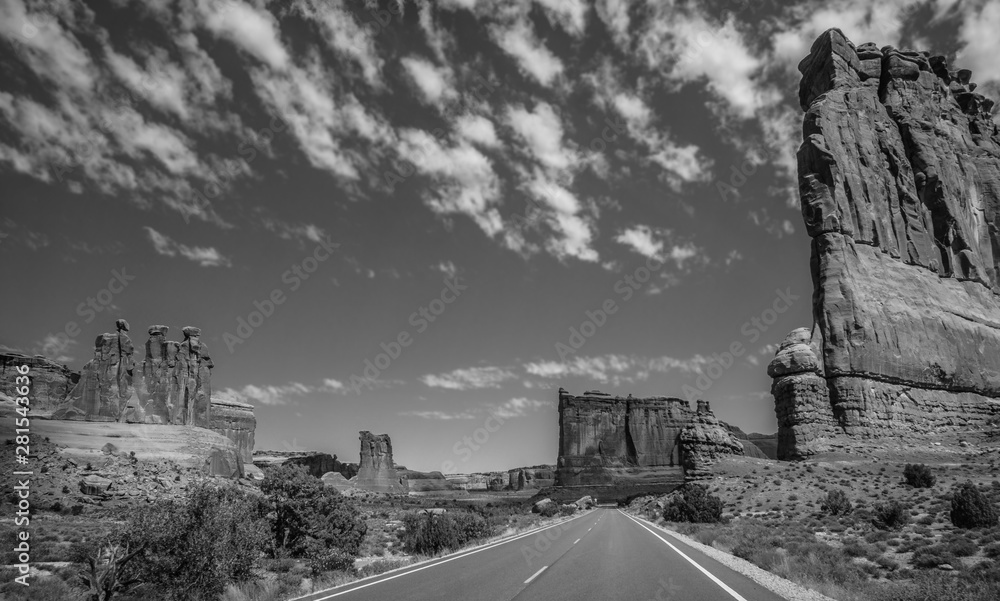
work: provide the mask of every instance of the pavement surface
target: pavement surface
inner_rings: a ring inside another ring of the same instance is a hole
[[[552,526],[525,533],[512,538],[302,597],[297,601],[347,601],[401,599],[409,600],[526,601],[582,599],[645,601],[785,601],[782,597],[645,522],[615,509],[597,509]]]

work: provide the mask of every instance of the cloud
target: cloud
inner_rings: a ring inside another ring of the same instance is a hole
[[[454,278],[457,274],[458,270],[452,261],[446,261],[438,264],[435,268],[449,278],[449,279]]]
[[[234,394],[247,399],[254,405],[265,405],[272,406],[288,404],[293,399],[313,392],[313,388],[298,382],[290,382],[289,384],[281,386],[270,385],[266,386],[258,386],[249,384],[238,390],[226,387],[222,392],[226,394]]]
[[[499,143],[493,122],[484,117],[476,115],[462,115],[455,121],[455,131],[459,137],[470,142],[489,148],[493,148],[498,147]]]
[[[502,419],[507,419],[525,416],[531,413],[544,409],[554,407],[554,402],[550,401],[542,401],[521,397],[517,397],[490,409],[488,412]]]
[[[378,35],[379,29],[372,30],[357,20],[343,0],[297,0],[291,7],[304,17],[318,23],[322,30],[322,40],[339,55],[348,57],[351,61],[361,67],[363,78],[369,85],[378,86],[382,84],[382,70],[385,62],[378,54],[372,34]]]
[[[40,354],[58,363],[67,364],[71,363],[75,358],[70,352],[77,343],[77,341],[64,335],[49,334],[43,340],[36,343],[36,348],[35,353]]]
[[[465,141],[451,146],[422,130],[406,129],[399,133],[400,143],[398,150],[402,158],[413,164],[418,172],[430,178],[436,184],[424,191],[424,201],[434,212],[442,215],[455,214],[466,214],[489,236],[493,237],[503,229],[503,222],[497,207],[500,201],[500,183],[490,159]]]
[[[547,169],[566,169],[575,165],[579,159],[576,152],[562,144],[564,133],[562,123],[558,115],[550,104],[540,101],[532,112],[520,106],[507,108],[507,122],[527,144],[532,156]]]
[[[290,61],[288,53],[281,43],[277,22],[268,11],[259,11],[239,0],[228,0],[221,3],[203,3],[201,7],[206,17],[204,24],[211,31],[220,37],[229,40],[237,46],[275,69],[284,69]]]
[[[598,356],[576,356],[569,360],[561,361],[544,361],[527,363],[522,366],[528,374],[549,379],[562,379],[568,377],[582,377],[602,383],[610,383],[615,386],[648,379],[650,373],[696,373],[703,366],[708,364],[710,360],[699,355],[686,359],[679,359],[667,356],[655,357],[645,357],[620,354],[609,354]]]
[[[197,263],[203,267],[230,267],[232,262],[213,247],[191,247],[180,243],[148,226],[145,226],[147,235],[157,253],[168,257],[180,256]]]
[[[454,89],[449,81],[451,77],[449,69],[439,68],[429,61],[419,57],[404,57],[401,61],[402,65],[421,93],[424,101],[432,105],[439,105],[442,101],[454,96]]]
[[[400,412],[399,415],[416,417],[429,420],[441,420],[446,421],[455,420],[476,419],[477,413],[470,411],[449,412],[433,410],[427,411],[408,411]]]
[[[679,269],[684,269],[694,259],[701,257],[703,251],[692,243],[673,244],[668,247],[657,237],[670,237],[670,230],[655,230],[649,226],[640,224],[622,231],[615,239],[619,243],[627,246],[637,253],[648,258],[671,262]],[[702,258],[702,262],[708,260]]]
[[[424,384],[430,387],[437,387],[454,390],[463,390],[493,388],[499,388],[502,382],[518,378],[515,374],[505,369],[498,367],[470,367],[472,368],[457,369],[450,372],[436,375],[432,374],[424,375],[420,379]]]
[[[958,66],[971,69],[976,79],[981,82],[1000,82],[1000,63],[997,59],[1000,54],[1000,38],[997,34],[1000,29],[1000,5],[995,2],[985,2],[978,7],[971,3],[963,3],[964,15],[959,35],[965,46],[960,53]]]
[[[494,40],[505,52],[515,59],[521,70],[542,85],[548,87],[564,70],[562,61],[557,57],[536,38],[531,28],[531,22],[524,16],[516,22],[506,27],[495,27],[490,30]]]

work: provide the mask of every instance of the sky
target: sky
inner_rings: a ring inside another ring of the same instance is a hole
[[[785,333],[811,324],[809,246],[798,205],[795,165],[801,120],[796,67],[820,32],[838,26],[855,42],[929,50],[971,70],[982,91],[997,98],[1000,87],[1000,2],[721,1],[715,2],[538,0],[407,2],[180,0],[89,2],[0,0],[0,282],[0,344],[80,368],[92,355],[91,341],[125,317],[140,349],[150,324],[168,325],[175,341],[184,325],[198,326],[214,360],[213,389],[255,405],[257,449],[326,451],[356,462],[359,429],[391,435],[396,463],[423,471],[474,472],[556,462],[558,389],[706,399],[720,418],[751,432],[774,433],[776,425],[765,367]]]

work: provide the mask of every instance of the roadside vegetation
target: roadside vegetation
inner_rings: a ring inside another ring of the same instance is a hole
[[[843,468],[851,478],[836,478],[838,469],[802,464],[785,464],[784,478],[773,475],[782,468],[771,463],[735,479],[717,479],[706,486],[690,484],[663,498],[645,497],[632,501],[629,509],[697,541],[744,559],[767,571],[841,601],[993,601],[1000,598],[1000,525],[996,509],[1000,501],[1000,481],[977,484],[954,477],[948,485],[926,465],[904,465],[865,472],[854,466]],[[874,483],[884,483],[875,494],[864,494]],[[719,520],[702,518],[715,515],[720,504]],[[893,481],[893,472],[903,477]]]
[[[33,518],[33,563],[44,568],[28,588],[12,583],[13,572],[1,573],[0,598],[18,601],[281,601],[405,566],[421,560],[535,527],[547,516],[528,511],[523,500],[432,499],[371,494],[344,496],[307,473],[303,467],[283,466],[269,469],[262,483],[207,478],[189,483],[182,499],[147,502],[143,499],[124,507],[50,508]],[[0,525],[0,538],[9,539],[8,529]],[[9,552],[3,553],[3,563],[13,563]],[[552,520],[570,513],[563,507]]]

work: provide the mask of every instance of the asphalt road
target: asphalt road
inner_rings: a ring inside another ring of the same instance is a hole
[[[784,601],[781,597],[701,553],[654,528],[615,509],[598,509],[549,528],[532,532],[501,542],[448,556],[304,597],[300,601],[345,601],[403,599],[407,600],[520,601],[579,599],[646,601]]]

